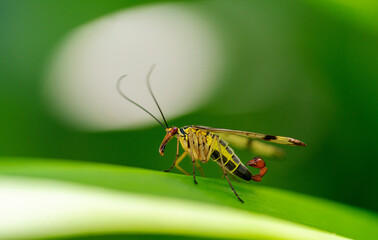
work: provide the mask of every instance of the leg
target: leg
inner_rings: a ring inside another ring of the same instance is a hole
[[[238,178],[234,177],[236,176],[228,172],[226,172],[229,177],[230,177],[235,181],[240,182]],[[220,166],[220,169],[221,173],[223,174],[223,170],[222,166]],[[221,178],[224,178],[224,175],[221,176],[223,177]]]
[[[175,164],[175,167],[179,170],[186,175],[189,175],[186,171],[179,166],[179,163],[184,159],[188,152],[185,151],[177,160]]]
[[[230,181],[225,168],[223,159],[223,155],[221,154],[220,153],[221,164],[222,162],[223,173],[227,180],[231,188],[238,199],[243,203],[245,202],[239,197],[239,196],[233,187],[231,183],[231,181]],[[218,145],[219,152],[221,149],[221,147],[219,139],[217,139]]]
[[[193,171],[193,179],[195,184],[198,184],[195,177],[195,161],[192,156]]]
[[[260,182],[267,171],[266,165],[262,158],[258,158],[260,157],[255,157],[255,158],[249,161],[246,165],[259,169],[260,169],[260,173],[252,176],[252,180],[257,181],[255,182]]]
[[[236,175],[230,174],[227,175],[231,176],[231,178],[235,181],[240,182],[240,180],[239,179],[234,176]]]
[[[200,161],[195,161],[196,165],[200,172],[202,177],[204,177],[204,172],[202,167],[199,162]]]
[[[195,184],[198,184],[195,177],[195,161],[196,161],[194,157],[193,151],[194,145],[193,137],[192,133],[190,133],[188,134],[190,146],[190,154],[192,159],[193,171],[193,179]]]
[[[205,161],[206,164],[209,160],[210,160],[212,152],[213,152],[213,149],[215,145],[216,141],[214,138],[209,149],[207,157]]]
[[[164,171],[166,172],[170,172],[176,164],[177,158],[178,160],[179,152],[179,138],[177,138],[177,147],[176,156],[174,161],[170,168],[167,170]]]
[[[206,143],[206,137],[201,134],[199,134],[198,139],[198,143],[199,157],[199,161],[202,161],[200,162],[205,163],[207,159],[208,151],[209,148]]]

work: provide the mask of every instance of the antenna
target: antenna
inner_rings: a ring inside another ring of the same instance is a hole
[[[159,110],[162,116],[167,128],[169,128],[168,124],[162,111],[152,91],[152,89],[150,83],[150,77],[156,65],[155,63],[151,68],[147,76],[147,83],[149,91]]]
[[[117,89],[120,95],[124,98],[138,107],[143,110],[156,120],[165,130],[165,126],[162,123],[162,122],[157,119],[153,114],[148,111],[143,107],[134,101],[132,100],[128,97],[121,91],[120,87],[121,81],[128,75],[124,75],[120,77],[117,82]],[[153,68],[152,68],[147,78],[148,79],[151,72]],[[157,103],[155,99],[156,105]],[[164,120],[166,124],[165,118]],[[160,106],[159,109],[160,111]],[[168,129],[168,124],[167,127]],[[164,118],[164,115],[163,117]]]

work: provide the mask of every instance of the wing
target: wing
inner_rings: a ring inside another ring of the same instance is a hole
[[[287,137],[270,135],[258,133],[244,131],[236,130],[224,129],[207,127],[205,126],[200,126],[196,125],[195,128],[201,129],[216,133],[224,134],[228,134],[240,136],[248,138],[258,139],[270,142],[287,145],[301,146],[305,146],[307,145],[303,142],[299,140],[293,138]]]
[[[281,159],[285,156],[285,152],[282,149],[275,145],[260,141],[260,140],[245,137],[233,134],[217,133],[220,137],[226,141],[233,147],[235,147],[241,149],[246,149],[255,154],[256,154],[269,157],[273,157],[277,159]]]

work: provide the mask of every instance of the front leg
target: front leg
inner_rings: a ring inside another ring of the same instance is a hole
[[[185,156],[189,153],[185,151],[176,162],[175,165],[176,168],[186,175],[191,175],[188,173],[183,169],[179,166],[179,164],[185,157]]]
[[[166,172],[170,172],[176,164],[177,160],[179,156],[179,146],[180,140],[178,136],[177,139],[177,147],[175,159],[173,163],[169,169],[167,170],[164,171]]]
[[[179,157],[178,158],[179,154],[179,145],[180,139],[178,136],[177,141],[177,147],[176,156],[174,161],[170,168],[167,170],[165,170],[165,172],[169,172],[174,168],[172,167],[176,167],[179,170],[186,175],[189,175],[186,171],[179,166],[179,163],[184,159],[188,152],[186,151]]]

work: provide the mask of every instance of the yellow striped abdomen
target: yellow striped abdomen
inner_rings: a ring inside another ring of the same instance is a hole
[[[221,155],[226,170],[234,175],[239,177],[245,180],[250,181],[252,177],[252,174],[228,145],[228,143],[226,142],[217,135],[212,133],[212,132],[201,129],[198,129],[193,126],[187,126],[180,128],[178,132],[181,145],[185,151],[189,152],[191,155],[193,154],[194,159],[202,162],[206,162],[208,154],[212,146],[210,158],[217,162],[218,165],[222,166]],[[191,135],[192,140],[189,139]],[[219,138],[219,144],[217,143]],[[213,144],[214,140],[216,142]]]
[[[245,180],[250,181],[252,177],[252,174],[247,168],[241,161],[239,158],[223,139],[219,138],[219,136],[212,133],[211,133],[207,136],[207,140],[208,144],[211,144],[214,139],[219,139],[219,143],[220,144],[216,143],[213,145],[213,149],[211,154],[211,158],[215,161],[216,161],[218,165],[222,166],[222,161],[223,160],[224,165],[227,171]]]

